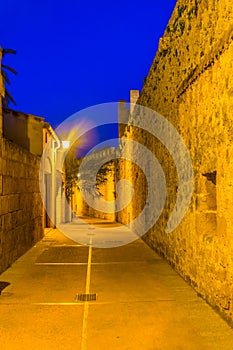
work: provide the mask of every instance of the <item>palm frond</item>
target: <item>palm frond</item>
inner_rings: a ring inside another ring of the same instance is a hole
[[[2,66],[2,68],[9,70],[11,72],[16,75],[17,73],[17,71],[13,68],[4,64],[0,65]]]
[[[3,49],[2,52],[3,57],[5,54],[16,54],[16,50],[12,49]]]
[[[4,81],[5,82],[9,85],[10,85],[10,81],[6,72],[2,70],[1,74],[2,72],[2,76]]]
[[[16,102],[15,101],[7,89],[5,89],[5,98],[9,101],[13,103],[15,106],[16,104]]]
[[[4,87],[6,84],[10,85],[10,80],[8,77],[7,71],[9,71],[14,74],[17,74],[16,70],[13,68],[7,65],[1,64],[1,70],[0,75],[1,73],[4,83]],[[8,105],[10,102],[16,105],[16,103],[15,101],[8,90],[7,90],[5,86],[5,96],[2,101],[4,107],[8,107]],[[16,50],[12,49],[3,49],[2,52],[2,56],[4,56],[6,54],[16,54]]]

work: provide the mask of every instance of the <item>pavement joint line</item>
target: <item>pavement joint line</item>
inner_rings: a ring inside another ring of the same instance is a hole
[[[138,263],[142,264],[146,264],[149,262],[143,261],[121,261],[117,262],[93,262],[90,264],[95,265],[110,265],[119,264],[123,264],[134,263],[132,264]],[[52,263],[40,262],[36,262],[38,263],[34,263],[34,265],[46,266],[46,265],[50,266],[63,265],[88,265],[88,262],[86,263],[71,262],[63,263],[56,263],[50,262]]]
[[[89,302],[85,300],[84,305],[83,321],[82,325],[81,344],[81,350],[86,350],[87,348],[87,327],[89,308]],[[90,240],[88,254],[88,262],[87,267],[86,282],[85,293],[88,294],[89,294],[90,290],[90,284],[91,272],[92,252],[92,237],[90,237]]]
[[[65,306],[70,306],[68,305],[75,306],[73,305],[78,306],[83,306],[84,304],[85,303],[69,302],[44,302],[40,303],[32,303],[32,305],[45,306],[60,306],[58,305]]]
[[[41,302],[27,303],[11,302],[0,302],[0,305],[11,306],[11,305],[18,306],[26,305],[27,306],[33,305],[34,306],[83,306],[83,305],[88,302],[84,301],[86,302]],[[170,299],[172,300],[145,300],[117,301],[110,301],[90,303],[89,306],[97,306],[114,304],[118,304],[147,303],[167,302],[177,302],[177,300],[176,300]]]
[[[85,265],[85,266],[89,264],[87,263],[77,263],[73,262],[63,263],[49,263],[37,262],[39,263],[35,263],[34,265],[45,266],[59,266],[74,265]]]
[[[51,246],[54,248],[59,247],[65,248],[68,247],[87,247],[85,245],[79,244],[68,245],[66,244],[62,244],[58,245],[56,244]]]
[[[88,305],[92,306],[101,305],[116,304],[120,304],[139,303],[143,303],[147,302],[148,303],[167,302],[176,302],[178,301],[174,299],[168,300],[160,300],[156,299],[158,300],[140,300],[122,301],[113,301],[99,302],[91,303]],[[32,305],[53,306],[60,306],[58,305],[65,306],[73,305],[77,306],[81,306],[85,305],[86,301],[84,302],[46,302],[36,303],[32,303]]]

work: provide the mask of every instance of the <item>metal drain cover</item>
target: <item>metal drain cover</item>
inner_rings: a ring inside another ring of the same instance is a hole
[[[86,294],[88,293],[85,293],[81,294],[77,294],[75,300],[78,301],[96,301],[97,299],[97,294],[95,293],[91,294],[91,293]]]

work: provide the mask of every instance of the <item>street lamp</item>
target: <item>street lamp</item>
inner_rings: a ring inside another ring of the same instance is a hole
[[[70,146],[70,141],[66,141],[68,140],[64,141],[66,140],[62,141],[62,148],[64,149],[68,149]]]

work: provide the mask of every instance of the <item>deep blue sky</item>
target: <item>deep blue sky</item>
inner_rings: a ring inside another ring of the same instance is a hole
[[[120,99],[129,99],[129,89],[141,89],[143,80],[147,74],[158,46],[158,40],[162,36],[175,5],[176,0],[147,0],[143,1],[133,0],[103,1],[55,0],[8,0],[1,3],[0,37],[0,45],[4,48],[12,48],[17,50],[17,55],[5,58],[4,63],[13,66],[18,72],[18,76],[11,76],[12,83],[9,89],[17,103],[16,107],[9,105],[15,109],[37,115],[42,116],[55,127],[62,121],[75,112],[92,105],[107,102],[115,102]]]

